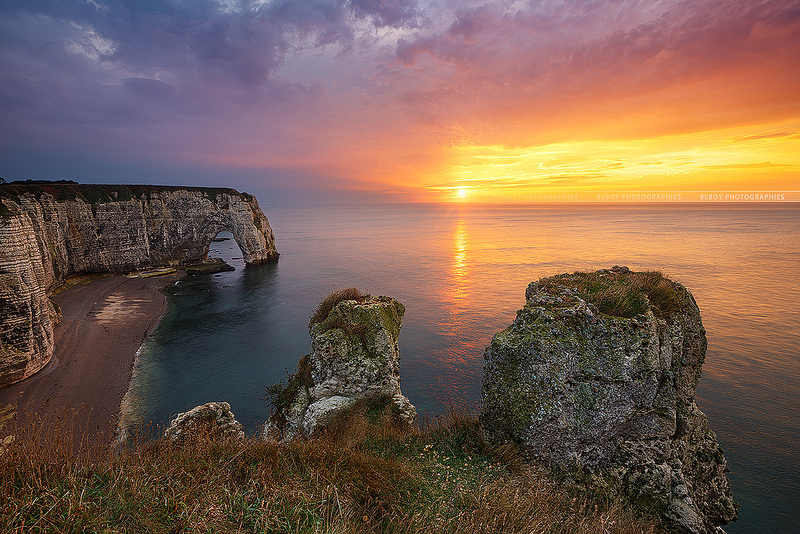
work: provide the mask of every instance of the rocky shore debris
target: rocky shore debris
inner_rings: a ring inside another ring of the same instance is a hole
[[[170,441],[179,443],[200,432],[208,433],[217,437],[226,438],[231,437],[241,439],[245,436],[241,425],[236,419],[228,402],[210,402],[193,408],[186,412],[180,413],[170,420],[169,427],[165,430],[164,435]]]
[[[384,398],[390,399],[394,415],[408,425],[413,425],[417,410],[401,392],[400,383],[398,339],[405,308],[398,300],[389,297],[362,295],[354,288],[331,293],[320,305],[320,309],[310,322],[309,329],[312,340],[312,352],[300,360],[296,374],[288,378],[288,383],[273,386],[269,391],[275,410],[264,427],[263,435],[268,441],[284,442],[311,435],[329,425],[357,402]]]
[[[486,443],[494,447],[517,447],[527,460],[589,480],[626,498],[640,508],[660,516],[670,531],[688,534],[709,534],[735,519],[738,511],[726,475],[726,460],[705,415],[697,408],[694,398],[708,344],[698,307],[689,290],[655,272],[634,272],[623,266],[590,273],[563,274],[530,283],[526,291],[526,303],[510,326],[495,335],[486,350],[480,421]]]
[[[168,267],[166,268],[162,268],[150,270],[133,272],[126,275],[129,278],[149,278],[165,276],[176,273],[177,269],[173,267]]]
[[[229,264],[220,258],[210,258],[200,263],[190,265],[185,267],[186,272],[191,275],[206,274],[213,274],[230,271],[236,271],[235,267]]]

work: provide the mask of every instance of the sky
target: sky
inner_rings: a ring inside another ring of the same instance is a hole
[[[800,0],[539,0],[535,1],[399,0],[0,0],[0,175],[7,180],[70,179],[85,183],[150,183],[233,187],[256,194],[262,204],[332,201],[517,201],[634,198],[693,200],[704,194],[776,194],[799,201],[800,183]]]

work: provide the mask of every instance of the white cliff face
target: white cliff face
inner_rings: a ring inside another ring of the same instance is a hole
[[[47,296],[71,274],[89,272],[123,272],[165,266],[179,266],[199,262],[205,258],[211,241],[221,230],[231,231],[242,252],[244,261],[251,266],[278,259],[273,233],[254,196],[228,189],[192,188],[148,186],[98,186],[71,184],[7,184],[0,186],[0,316],[0,386],[23,379],[40,369],[52,356],[52,329],[58,318],[57,312]]]
[[[54,280],[48,261],[47,248],[43,251],[35,230],[29,219],[24,217],[14,217],[0,223],[0,319],[0,386],[21,380],[34,373],[45,365],[53,353],[53,328],[60,318],[57,308],[47,296],[47,288],[53,286]]]

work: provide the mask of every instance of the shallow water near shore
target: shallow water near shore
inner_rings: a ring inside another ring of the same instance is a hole
[[[248,433],[255,433],[269,414],[262,388],[286,378],[310,347],[307,323],[317,304],[331,289],[354,285],[367,292],[393,296],[407,306],[400,337],[402,390],[420,412],[435,415],[454,408],[478,412],[484,349],[493,334],[508,326],[523,303],[528,282],[558,273],[625,265],[635,270],[659,270],[690,288],[701,310],[710,346],[696,398],[725,451],[735,496],[741,505],[739,521],[726,527],[728,533],[800,533],[796,512],[800,507],[800,454],[800,329],[800,209],[792,205],[571,205],[535,206],[409,205],[262,207],[274,230],[281,261],[246,270],[234,240],[212,242],[210,255],[225,258],[236,271],[188,277],[168,289],[170,309],[140,351],[126,404],[128,422],[164,425],[171,415],[209,401],[228,401]]]

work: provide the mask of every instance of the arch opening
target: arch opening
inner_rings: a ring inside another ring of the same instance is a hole
[[[227,230],[221,230],[211,239],[207,247],[206,258],[211,259],[217,258],[221,260],[226,264],[232,267],[236,270],[241,270],[245,268],[246,264],[244,260],[244,255],[232,232]]]

